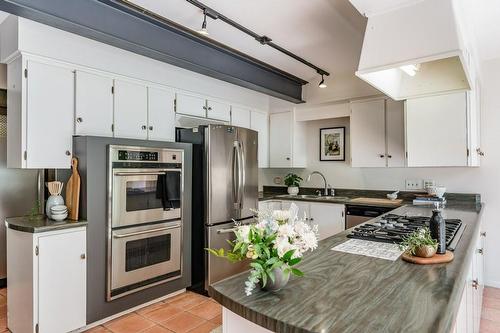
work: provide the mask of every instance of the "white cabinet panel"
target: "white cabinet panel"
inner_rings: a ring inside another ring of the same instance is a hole
[[[75,135],[87,135],[104,136],[113,137],[112,127],[113,121],[113,96],[112,92],[113,82],[112,78],[80,71],[76,71],[75,78]]]
[[[310,220],[312,224],[317,224],[319,233],[319,239],[322,240],[334,235],[344,230],[345,230],[345,220],[344,216],[345,206],[338,204],[332,204],[314,203],[310,202]]]
[[[467,122],[470,154],[469,155],[469,166],[480,166],[481,141],[480,136],[480,129],[481,121],[480,117],[481,111],[481,94],[480,85],[478,81],[473,89],[468,94],[468,113]]]
[[[404,105],[402,102],[398,102],[391,100],[386,100],[386,131],[387,153],[387,167],[405,167],[404,123]]]
[[[270,114],[270,144],[269,142],[270,150],[270,167],[292,167],[292,128],[293,116],[292,112],[284,112],[282,113],[276,113]]]
[[[259,201],[258,208],[259,206],[259,210],[265,210],[269,211],[280,210],[282,209],[282,202],[279,200],[268,200],[266,201]]]
[[[147,139],[147,87],[143,85],[131,82],[119,80],[115,80],[114,97],[114,133],[115,137],[126,138]]]
[[[238,126],[238,127],[251,128],[251,111],[247,109],[232,106],[231,111],[231,125]]]
[[[27,65],[28,74],[26,96],[26,136],[27,144],[26,148],[27,154],[26,168],[69,168],[71,159],[73,126],[74,102],[74,74],[71,69],[28,60]]]
[[[206,106],[206,99],[196,96],[183,93],[176,93],[176,107],[175,111],[180,114],[189,115],[199,117],[207,117]]]
[[[148,87],[148,140],[175,141],[175,118],[174,105],[175,95],[173,90],[164,89],[153,87]]]
[[[386,162],[385,115],[385,100],[376,100],[351,103],[350,131],[352,167],[386,167]]]
[[[269,118],[267,114],[259,112],[252,111],[250,114],[250,128],[258,132],[258,164],[259,168],[265,168],[269,167]]]
[[[38,239],[39,252],[38,261],[38,301],[39,333],[45,333],[68,332],[84,326],[86,321],[86,231],[79,231],[55,235],[43,236]]]
[[[282,201],[282,210],[288,210],[293,202],[298,208],[298,212],[297,217],[300,219],[305,219],[310,217],[310,205],[308,202],[298,201]]]
[[[229,104],[222,103],[217,101],[207,100],[207,118],[215,119],[230,122],[231,120],[231,108]]]
[[[413,99],[406,100],[406,134],[408,158],[408,167],[443,166],[467,166],[467,101],[465,92]]]

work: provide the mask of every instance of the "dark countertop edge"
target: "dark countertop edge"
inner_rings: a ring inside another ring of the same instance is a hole
[[[457,316],[466,279],[468,273],[469,263],[474,252],[475,241],[480,230],[482,216],[485,204],[482,201],[477,208],[478,215],[474,224],[474,229],[472,235],[469,240],[468,248],[464,257],[451,294],[448,301],[448,307],[450,308],[452,315],[444,317],[437,325],[438,330],[435,332],[447,332],[451,331]],[[265,314],[246,307],[242,304],[222,294],[210,285],[208,289],[209,296],[211,297],[224,307],[243,318],[269,330],[276,332],[276,327],[286,327],[288,331],[295,333],[323,333],[317,332],[307,331],[299,327],[289,324],[278,319],[269,317]],[[252,317],[265,316],[265,326],[257,324],[258,320],[252,320]],[[218,282],[231,279],[238,275],[249,273],[246,271]]]
[[[58,222],[51,220],[46,217],[41,219],[30,220],[29,216],[24,216],[20,217],[9,217],[5,219],[5,225],[10,229],[22,232],[33,233],[33,234],[59,230],[72,229],[70,228],[86,227],[88,223],[86,220],[80,220],[76,221],[68,219],[64,221]],[[38,221],[44,221],[45,225],[36,225],[33,223]]]

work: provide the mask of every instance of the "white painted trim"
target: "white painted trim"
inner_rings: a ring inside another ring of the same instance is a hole
[[[127,314],[131,313],[140,309],[151,305],[186,292],[186,289],[183,289],[176,291],[167,295],[142,304],[116,314],[95,322],[86,325],[86,326],[79,329],[74,332],[83,332],[94,327],[98,326],[117,318]]]
[[[485,281],[485,286],[490,287],[496,288],[500,288],[500,281],[490,280],[489,279]]]

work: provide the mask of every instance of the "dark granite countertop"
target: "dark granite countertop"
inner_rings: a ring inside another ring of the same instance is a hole
[[[302,278],[292,278],[286,287],[280,291],[273,293],[257,290],[250,296],[245,295],[244,286],[247,276],[246,272],[219,282],[209,287],[209,293],[217,301],[234,313],[272,331],[293,333],[364,332],[450,332],[458,309],[467,272],[467,267],[473,253],[474,239],[479,232],[480,208],[466,206],[459,208],[446,208],[442,214],[447,218],[460,218],[467,226],[455,251],[455,258],[451,263],[425,266],[410,264],[399,259],[394,262],[386,260],[332,251],[331,248],[347,240],[346,231],[321,241],[317,250],[306,255],[302,263],[298,266],[306,275]],[[393,213],[431,216],[431,209],[413,206],[405,206],[396,209]]]
[[[48,218],[40,215],[33,218],[29,216],[16,217],[6,218],[5,223],[8,228],[19,231],[31,233],[38,233],[57,230],[80,227],[87,225],[87,221],[80,220],[78,221],[71,220],[67,220],[59,222],[51,220]]]

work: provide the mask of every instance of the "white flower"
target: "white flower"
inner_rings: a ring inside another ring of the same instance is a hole
[[[289,219],[290,221],[291,214],[290,216],[290,211],[279,210],[275,210],[272,215],[272,218],[277,221],[280,224],[286,223]]]
[[[237,238],[246,243],[250,243],[249,242],[250,225],[242,225],[238,227],[237,228],[236,234]]]

